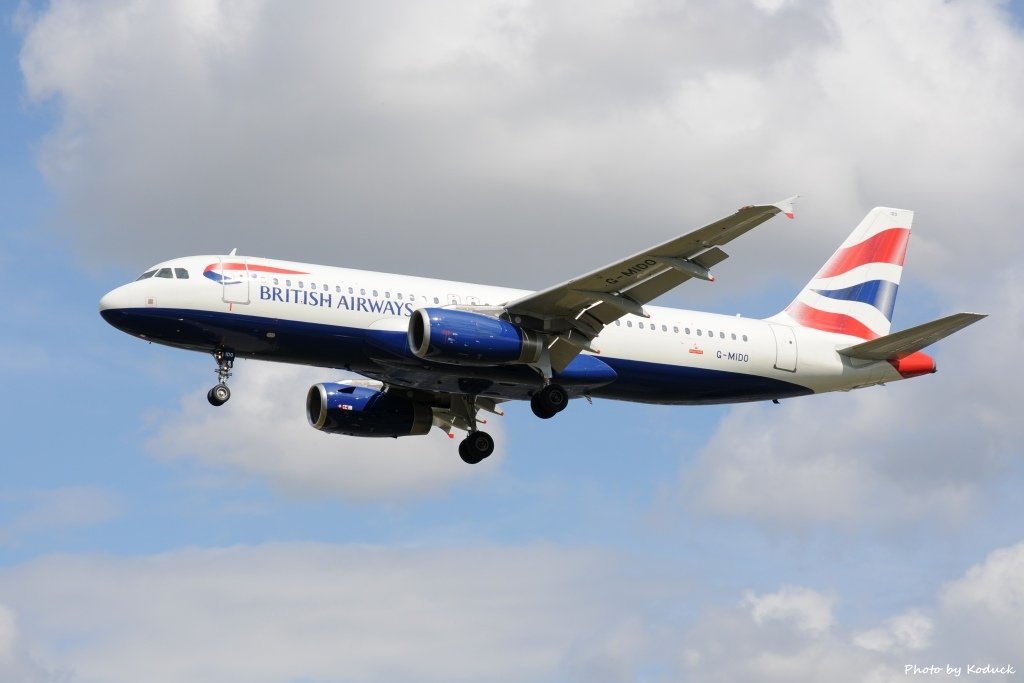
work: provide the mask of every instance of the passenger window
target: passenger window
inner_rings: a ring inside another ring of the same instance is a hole
[[[298,281],[297,285],[300,289],[304,287],[304,282],[302,281]]]
[[[644,323],[642,322],[638,322],[638,325],[639,329],[644,329]]]
[[[292,283],[290,279],[286,279],[285,282],[285,286],[290,288],[292,285]]]
[[[725,339],[725,334],[724,332],[720,332],[719,335],[721,339]]]
[[[662,325],[662,330],[663,332],[667,332],[667,327],[666,325]]]
[[[742,339],[744,342],[748,341],[748,338],[746,334],[742,335]]]
[[[340,294],[342,290],[342,289],[340,285],[336,285],[335,290],[335,292]]]
[[[310,289],[315,290],[317,289],[317,287],[316,283],[311,283],[310,285]],[[300,285],[301,287],[301,282]]]
[[[329,290],[329,286],[326,284],[325,283],[322,287],[322,288],[324,292],[328,292]]]
[[[385,297],[386,299],[390,299],[391,296],[389,291],[385,291]]]
[[[402,299],[403,301],[403,294],[401,293],[397,293],[397,299],[401,301]]]
[[[712,330],[709,330],[708,332],[708,336],[713,338],[714,336],[714,334]]]
[[[351,295],[355,294],[354,293],[354,289],[353,287],[349,287],[348,289],[348,293]]]
[[[187,270],[183,268],[174,268],[174,272],[177,279],[188,279],[189,275]]]
[[[273,285],[277,286],[279,283],[279,282],[278,278],[273,278]]]
[[[360,288],[360,294],[361,296],[365,296],[366,292],[365,288]]]
[[[153,277],[157,270],[151,270],[145,272],[138,277],[137,281]]]
[[[686,335],[690,335],[691,333],[691,332],[690,328],[687,327],[683,329]]]
[[[673,332],[677,334],[679,333],[679,329],[678,326],[673,326]]]
[[[731,334],[731,338],[733,341],[737,340],[737,337],[735,333],[733,333]]]
[[[155,276],[159,278],[173,278],[172,269],[170,268],[162,268],[157,271]]]
[[[434,297],[433,299],[433,303],[435,304],[439,304],[439,300],[438,297]]]
[[[615,323],[616,326],[620,326],[621,325],[621,321],[620,320],[616,320]]]
[[[632,327],[632,323],[631,321],[627,321],[626,323],[627,327],[631,328]]]
[[[697,330],[696,332],[697,336],[702,336],[702,330],[698,329]]]

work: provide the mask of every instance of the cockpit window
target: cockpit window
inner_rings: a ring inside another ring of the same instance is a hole
[[[145,272],[137,278],[137,281],[153,277],[156,272],[156,270],[150,270]]]
[[[162,278],[173,278],[172,269],[170,268],[160,268],[156,273],[155,277]]]
[[[174,272],[177,279],[188,279],[189,275],[187,270],[183,268],[174,268]]]

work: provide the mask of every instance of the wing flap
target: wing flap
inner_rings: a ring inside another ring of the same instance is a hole
[[[838,350],[839,354],[852,358],[880,361],[902,359],[986,317],[986,314],[970,313],[958,313],[869,341]]]

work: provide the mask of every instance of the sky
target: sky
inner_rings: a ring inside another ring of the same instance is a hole
[[[359,683],[385,681],[884,681],[968,675],[967,665],[1024,668],[1024,426],[1020,413],[1024,216],[1024,5],[984,0],[726,0],[722,2],[459,0],[416,2],[58,0],[5,6],[0,41],[0,378],[4,385],[0,463],[0,680],[18,682]],[[855,392],[739,406],[671,407],[579,400],[553,420],[538,421],[523,403],[487,424],[498,445],[494,457],[467,467],[443,433],[381,441],[318,434],[302,411],[305,389],[338,373],[249,361],[236,363],[231,402],[215,410],[204,400],[216,367],[206,356],[145,344],[106,325],[97,314],[98,298],[160,260],[239,248],[239,253],[525,288],[546,287],[753,204],[800,194],[795,221],[773,220],[731,245],[713,284],[691,281],[658,303],[762,318],[782,309],[870,208],[882,204],[917,211],[893,329],[963,310],[990,313],[987,319],[932,348],[938,374]],[[1019,674],[987,672],[974,678],[1004,680]]]

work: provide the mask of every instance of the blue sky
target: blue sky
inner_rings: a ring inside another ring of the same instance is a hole
[[[987,2],[823,3],[753,0],[674,8],[644,3],[352,3],[344,4],[62,2],[21,5],[0,34],[0,288],[0,372],[5,388],[0,494],[0,679],[16,681],[297,681],[490,680],[586,681],[902,679],[907,663],[1024,665],[1024,552],[1017,354],[1024,323],[1019,262],[1024,96],[1018,70],[1024,47],[1016,6]],[[305,388],[334,374],[244,361],[236,365],[232,402],[215,412],[203,398],[215,375],[210,358],[141,343],[107,326],[95,312],[100,296],[165,257],[228,251],[514,286],[543,287],[754,202],[777,199],[801,193],[796,221],[774,221],[732,246],[713,286],[689,285],[667,297],[669,304],[763,317],[781,308],[869,208],[883,204],[916,209],[915,231],[893,324],[900,329],[958,309],[990,312],[992,317],[935,348],[939,374],[882,388],[765,405],[686,408],[580,401],[553,421],[537,421],[526,406],[512,406],[493,429],[500,451],[483,465],[467,469],[441,434],[384,442],[318,435],[301,415]]]

